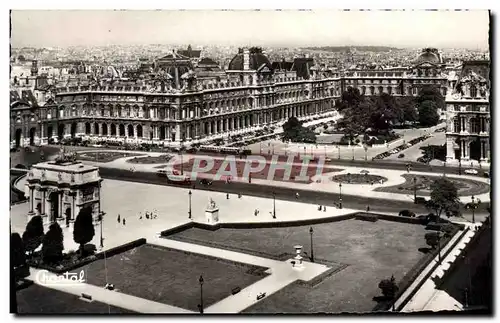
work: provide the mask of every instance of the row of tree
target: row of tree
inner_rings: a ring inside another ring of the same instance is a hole
[[[360,134],[364,134],[368,132],[374,135],[386,134],[391,130],[395,124],[408,122],[413,123],[417,122],[426,127],[436,125],[439,121],[438,109],[444,109],[445,105],[443,97],[439,91],[433,87],[424,87],[417,98],[404,96],[400,97],[395,97],[384,92],[378,96],[365,96],[356,88],[349,87],[347,91],[343,92],[340,99],[336,103],[336,107],[343,117],[338,123],[339,128],[344,130],[345,134],[351,141]]]
[[[44,234],[43,219],[38,215],[31,218],[27,225],[22,237],[17,233],[11,233],[11,240],[12,264],[15,268],[21,267],[26,265],[26,253],[30,258],[37,248],[42,244],[41,253],[44,263],[51,264],[57,264],[62,260],[64,247],[64,237],[62,229],[57,222],[51,224],[48,231]],[[80,245],[80,255],[83,255],[84,245],[91,241],[95,234],[92,216],[92,210],[89,208],[83,208],[79,213],[74,223],[73,236],[74,241]]]
[[[282,137],[283,141],[287,141],[303,143],[316,143],[316,135],[313,130],[303,126],[303,122],[298,120],[296,117],[290,117],[283,125],[283,130]]]

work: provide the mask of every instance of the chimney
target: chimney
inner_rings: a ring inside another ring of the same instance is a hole
[[[37,60],[33,60],[32,63],[31,72],[31,76],[36,76],[38,75],[38,71]]]
[[[249,64],[250,66],[250,55],[248,47],[243,50],[243,70],[248,70],[250,69]]]

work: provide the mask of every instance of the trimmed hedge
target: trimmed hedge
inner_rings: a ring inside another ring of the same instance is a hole
[[[356,220],[361,220],[365,221],[374,222],[378,221],[378,215],[374,214],[357,214],[355,217]]]
[[[57,265],[57,267],[52,266],[47,264],[43,264],[28,261],[30,266],[41,269],[44,269],[57,274],[62,274],[69,271],[76,269],[98,260],[110,257],[140,246],[146,243],[146,239],[142,238],[130,242],[98,253],[94,255],[88,256],[68,265],[64,266]]]

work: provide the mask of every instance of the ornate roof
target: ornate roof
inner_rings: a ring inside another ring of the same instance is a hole
[[[249,49],[249,70],[256,70],[260,69],[265,65],[268,69],[272,71],[272,65],[270,61],[266,55],[262,53],[262,48],[257,47],[253,47]],[[244,53],[243,49],[240,49],[238,54],[233,57],[229,64],[228,70],[243,70]]]
[[[427,48],[422,50],[422,52],[416,60],[416,64],[425,63],[425,62],[435,64],[440,64],[441,60],[438,52],[437,49],[431,48]]]

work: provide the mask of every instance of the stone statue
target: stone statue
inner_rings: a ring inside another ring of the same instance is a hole
[[[207,207],[209,209],[213,209],[217,208],[217,206],[215,202],[212,198],[209,198],[209,203]]]

